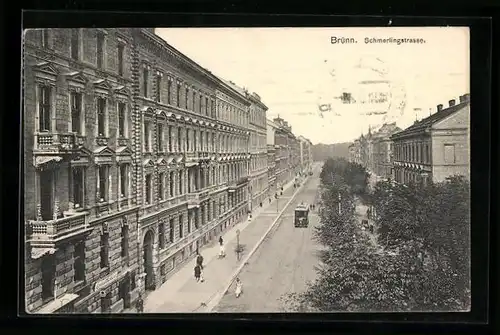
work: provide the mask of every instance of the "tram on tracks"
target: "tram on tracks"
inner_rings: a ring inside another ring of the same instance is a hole
[[[309,217],[308,219],[309,213],[309,205],[302,203],[295,208],[295,213],[294,226],[297,228],[307,228],[309,223]]]

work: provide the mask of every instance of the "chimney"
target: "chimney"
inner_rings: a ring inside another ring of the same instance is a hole
[[[438,104],[440,105],[437,105],[437,112],[439,112],[443,109],[443,105],[442,104]]]
[[[464,99],[464,102],[469,102],[470,100],[470,94],[468,93],[463,95]]]
[[[459,103],[461,103],[465,102],[465,95],[461,95],[459,98]]]
[[[453,100],[449,100],[449,107],[453,107],[455,104],[455,99],[451,99]]]

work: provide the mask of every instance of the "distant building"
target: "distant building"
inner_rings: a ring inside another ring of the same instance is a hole
[[[443,105],[438,105],[436,113],[391,136],[394,149],[394,179],[398,182],[404,183],[413,182],[428,182],[426,181],[440,182],[453,175],[462,175],[469,179],[470,175],[470,151],[469,138],[470,126],[469,122],[470,108],[470,98],[469,94],[462,95],[458,105],[454,100],[450,100],[448,108],[443,109]]]
[[[279,126],[270,120],[266,120],[267,130],[267,156],[268,160],[267,163],[268,171],[268,175],[269,195],[272,196],[277,192],[277,168],[279,161],[277,154],[278,150],[275,145],[275,141],[276,131]]]
[[[279,188],[292,180],[297,172],[300,158],[298,142],[289,125],[288,122],[281,118],[277,117],[272,122],[278,126],[275,131],[275,141],[276,155],[278,160],[277,169],[277,184]]]
[[[306,173],[311,169],[312,159],[312,144],[310,140],[302,136],[299,136],[298,139],[300,147],[300,172]]]
[[[395,122],[389,124],[385,124],[374,134],[373,138],[372,167],[372,172],[376,175],[380,177],[385,179],[392,178],[392,167],[393,145],[390,136],[402,130],[398,127],[397,127]]]

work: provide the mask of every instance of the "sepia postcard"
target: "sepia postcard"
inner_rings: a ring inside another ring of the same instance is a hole
[[[469,29],[465,27],[297,28],[160,28],[58,28],[25,30],[23,36],[23,81],[25,288],[25,311],[32,314],[355,312],[463,312],[471,310],[470,258],[470,108]]]

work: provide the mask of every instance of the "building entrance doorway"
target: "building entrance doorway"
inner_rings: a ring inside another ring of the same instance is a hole
[[[123,300],[124,308],[129,308],[131,307],[130,296],[130,278],[131,277],[127,276],[120,282],[119,289],[119,297]]]
[[[155,286],[154,284],[153,261],[153,233],[150,231],[148,231],[145,236],[143,244],[143,257],[144,269],[146,274],[145,281],[145,286],[146,290],[154,290]]]

